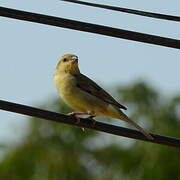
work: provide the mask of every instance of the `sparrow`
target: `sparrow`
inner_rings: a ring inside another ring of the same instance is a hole
[[[59,95],[64,101],[68,105],[79,112],[74,112],[69,114],[74,116],[79,115],[87,114],[92,118],[98,116],[104,116],[114,118],[125,121],[133,126],[139,130],[148,140],[153,140],[153,138],[147,131],[142,128],[128,117],[121,109],[126,110],[127,108],[115,100],[111,95],[89,78],[81,73],[78,64],[78,57],[73,54],[66,54],[60,58],[55,70],[54,77],[54,82],[56,86]]]

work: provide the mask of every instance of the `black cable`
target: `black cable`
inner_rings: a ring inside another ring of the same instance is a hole
[[[40,109],[32,107],[14,103],[6,101],[0,100],[0,109],[25,115],[32,116],[38,118],[40,118],[57,122],[62,123],[69,124],[77,126],[91,129],[103,132],[120,136],[128,137],[130,138],[137,139],[154,143],[159,144],[161,144],[176,147],[180,147],[180,139],[175,138],[171,137],[162,136],[155,134],[150,134],[153,136],[154,140],[148,140],[143,134],[138,131],[113,125],[99,122],[95,121],[95,122],[90,119],[86,119],[80,118],[80,121],[77,125],[77,119],[74,117],[63,114],[58,113]]]
[[[83,1],[75,0],[60,0],[63,1],[69,2],[85,5],[95,7],[106,9],[117,11],[133,14],[143,16],[154,18],[162,19],[165,20],[178,21],[178,22],[180,21],[180,17],[178,16],[167,15],[163,14],[148,12],[137,10],[125,8],[112,6],[100,4],[92,3]]]
[[[99,34],[113,37],[120,38],[137,41],[146,43],[159,45],[173,48],[180,49],[180,40],[172,39],[158,36],[141,33],[137,32],[120,29],[94,24],[83,22],[67,19],[51,16],[40,14],[29,12],[12,9],[8,8],[0,7],[0,16],[2,16],[17,19],[34,22],[38,23],[51,25],[66,28],[82,31],[87,32],[95,33]]]

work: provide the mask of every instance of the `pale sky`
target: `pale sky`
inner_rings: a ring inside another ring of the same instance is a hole
[[[38,106],[49,98],[49,102],[57,96],[55,88],[52,79],[53,72],[57,62],[58,57],[66,53],[76,53],[79,57],[80,68],[82,72],[102,85],[106,89],[114,84],[118,85],[130,83],[138,79],[143,79],[149,82],[162,92],[162,94],[179,94],[180,90],[180,50],[121,39],[56,27],[1,17],[0,18],[0,37],[1,41],[0,46],[1,51],[0,56],[0,80],[1,84],[0,95],[0,99],[33,106]],[[180,23],[155,19],[106,10],[69,3],[56,0],[52,1],[36,0],[27,1],[19,0],[1,0],[1,6],[66,18],[114,27],[129,30],[172,38],[180,39]],[[110,0],[99,0],[94,2],[147,11],[172,15],[180,16],[180,0],[174,0],[172,1],[156,0],[147,1],[141,0],[132,1],[128,0]],[[16,134],[20,134],[24,125],[27,121],[24,116],[0,110],[0,141],[8,140],[12,141]]]

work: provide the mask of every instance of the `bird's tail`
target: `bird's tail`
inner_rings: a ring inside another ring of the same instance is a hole
[[[145,135],[147,139],[151,140],[155,139],[150,135],[151,134],[142,128],[136,123],[130,119],[129,118],[127,115],[122,112],[119,108],[115,107],[115,109],[119,112],[119,116],[120,115],[118,119],[122,120],[128,123],[136,128],[143,134],[144,134],[144,137]]]

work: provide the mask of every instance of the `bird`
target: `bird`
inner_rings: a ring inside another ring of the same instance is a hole
[[[92,80],[80,72],[78,61],[78,56],[74,54],[66,54],[60,57],[53,76],[54,82],[57,89],[58,94],[66,104],[78,112],[73,112],[69,114],[74,116],[81,115],[85,114],[92,118],[98,116],[102,116],[109,117],[121,120],[126,122],[133,126],[137,129],[149,140],[154,140],[150,133],[145,130],[136,123],[129,118],[122,110],[127,110],[127,108],[115,100],[112,96],[96,83]]]

